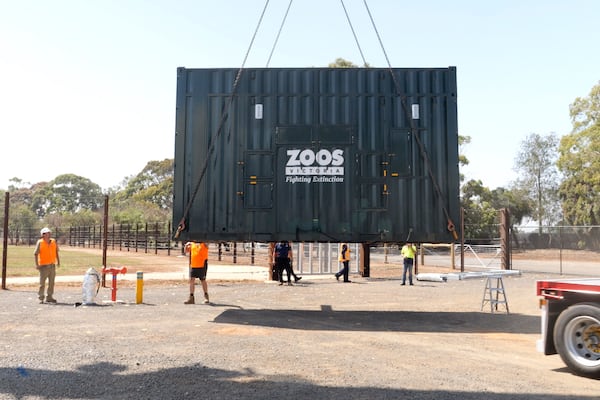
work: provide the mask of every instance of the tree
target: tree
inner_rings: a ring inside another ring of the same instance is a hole
[[[338,58],[333,62],[328,64],[329,69],[330,68],[358,68],[358,65],[357,65],[350,61],[346,60],[342,58]],[[362,66],[365,68],[369,68],[371,67],[369,63],[364,63],[366,64]]]
[[[573,127],[573,132],[580,132],[586,129],[600,124],[600,80],[591,90],[588,97],[583,98],[577,97],[574,102],[570,106],[570,115]]]
[[[25,188],[29,186],[30,186],[30,184],[17,177],[14,177],[9,180],[10,184],[8,189],[11,193],[12,192],[16,190]]]
[[[600,219],[600,82],[592,88],[588,97],[575,99],[574,103],[570,105],[570,114],[573,128],[572,132],[561,139],[557,165],[564,178],[559,190],[565,222],[575,225],[599,225]]]
[[[17,187],[13,185],[9,185],[10,199],[11,204],[22,204],[30,207],[32,203],[34,192],[34,186],[28,187]]]
[[[560,218],[558,191],[559,184],[558,171],[556,166],[558,139],[554,133],[544,136],[532,132],[521,144],[521,148],[515,160],[515,170],[519,173],[520,177],[515,184],[515,187],[527,193],[533,204],[532,216],[538,223],[540,234],[543,224],[551,224],[557,222]]]
[[[501,187],[491,190],[483,186],[481,180],[470,180],[463,185],[462,190],[462,205],[465,211],[465,236],[470,239],[488,239],[497,237],[498,233],[498,215],[500,209],[507,208],[511,215],[511,225],[520,224],[523,218],[531,213],[531,204],[525,193],[518,189],[514,189],[508,190]]]
[[[471,180],[462,185],[462,206],[464,210],[464,236],[470,240],[477,239],[489,239],[497,237],[497,226],[498,222],[497,217],[498,212],[490,202],[491,194],[490,190],[482,184],[481,180]]]
[[[20,244],[22,236],[25,236],[29,229],[35,226],[37,219],[35,214],[31,209],[33,190],[28,188],[18,188],[10,184],[9,189],[10,193],[9,224],[9,237],[12,244]],[[10,181],[13,181],[17,178],[14,178]]]
[[[71,213],[64,215],[63,221],[63,225],[78,226],[89,226],[98,225],[102,224],[103,220],[103,216],[100,210],[94,211],[88,209],[84,209],[75,213]]]
[[[74,213],[83,209],[94,211],[101,207],[103,200],[102,192],[100,186],[85,178],[72,174],[58,175],[54,180],[47,183],[40,183],[33,186],[34,191],[32,202],[33,211],[41,218],[49,214]]]
[[[20,244],[22,237],[27,236],[27,232],[36,225],[37,219],[35,213],[32,212],[29,207],[24,204],[15,203],[10,205],[9,218],[9,237],[12,244]]]
[[[522,224],[523,219],[532,213],[533,206],[531,201],[528,197],[527,192],[519,188],[506,189],[501,187],[499,187],[491,191],[490,204],[497,210],[504,208],[508,209],[511,217],[511,226]]]
[[[125,179],[122,185],[124,188],[115,192],[111,199],[109,210],[111,220],[116,223],[125,223],[132,224],[148,222],[162,222],[171,217],[173,198],[174,159],[166,159],[161,161],[150,161],[139,174]]]
[[[463,152],[463,148],[471,142],[471,137],[469,136],[458,135],[459,153],[459,159],[458,157],[459,164],[459,168],[465,166],[469,164],[469,161]],[[464,181],[464,174],[460,173],[459,176],[461,182]]]
[[[117,201],[123,201],[127,199],[133,199],[139,202],[145,202],[156,205],[163,210],[172,210],[173,201],[174,159],[165,159],[161,161],[150,161],[139,174],[127,181],[125,189],[117,193],[115,199]]]
[[[594,126],[579,132],[568,135],[561,140],[558,166],[565,177],[559,189],[564,218],[567,223],[574,225],[598,225],[600,221],[600,126]]]
[[[128,200],[118,202],[114,201],[109,209],[109,215],[111,222],[119,224],[132,224],[155,223],[159,223],[169,219],[171,212],[162,209],[155,204],[147,202],[128,199]]]
[[[329,69],[330,68],[357,68],[358,66],[351,62],[342,58],[338,58],[332,63],[328,64]]]

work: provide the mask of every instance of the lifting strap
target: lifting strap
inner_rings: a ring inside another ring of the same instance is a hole
[[[214,152],[216,144],[223,130],[225,122],[228,118],[229,111],[233,102],[241,76],[245,66],[247,59],[268,6],[269,0],[266,0],[266,2],[253,35],[242,64],[237,73],[232,88],[231,95],[228,102],[223,105],[222,114],[214,140],[211,143],[207,152],[207,156],[191,196],[186,205],[181,219],[177,227],[174,237],[174,239],[178,239],[180,234],[186,227],[185,223],[192,205],[196,197],[202,181],[206,173],[211,157]]]
[[[383,52],[391,75],[393,80],[396,91],[401,96],[401,103],[407,119],[410,123],[410,129],[417,143],[421,157],[422,158],[433,186],[436,195],[441,203],[441,207],[447,220],[447,229],[452,235],[455,241],[458,239],[458,235],[456,231],[454,223],[445,204],[445,200],[431,166],[427,152],[423,143],[419,135],[410,111],[407,104],[406,97],[400,93],[400,87],[391,65],[387,54],[371,13],[366,0],[363,0],[366,9]]]
[[[366,9],[386,60],[396,91],[400,96],[403,109],[410,124],[410,128],[417,143],[421,157],[422,157],[436,194],[442,205],[441,206],[447,221],[447,228],[457,241],[458,235],[455,229],[455,226],[445,205],[445,200],[432,169],[426,149],[419,136],[418,131],[408,107],[405,95],[400,94],[400,87],[392,68],[386,51],[369,8],[366,0],[362,0]],[[228,102],[223,105],[222,115],[215,138],[210,145],[208,150],[206,159],[191,196],[186,205],[181,219],[178,225],[174,238],[177,239],[182,231],[186,228],[185,222],[207,170],[209,161],[215,149],[215,145],[222,132],[237,90],[238,85],[248,57],[270,1],[266,0],[265,4],[252,38],[241,66],[238,71],[232,87],[231,95]],[[362,58],[365,68],[368,65],[363,53],[343,0],[340,1]],[[293,1],[294,0],[290,0],[267,62],[268,67]]]

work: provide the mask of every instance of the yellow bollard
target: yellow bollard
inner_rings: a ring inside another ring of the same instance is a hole
[[[141,271],[137,271],[136,292],[136,304],[141,304],[143,301],[143,272]]]

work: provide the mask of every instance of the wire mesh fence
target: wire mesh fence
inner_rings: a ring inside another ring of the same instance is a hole
[[[600,275],[600,226],[515,226],[510,231],[511,268],[525,272],[536,272],[554,274],[596,276]],[[177,257],[183,255],[181,243],[172,240],[172,228],[170,222],[160,223],[128,224],[111,224],[105,233],[102,225],[57,227],[51,227],[53,236],[63,248],[102,249],[105,239],[108,252],[121,252],[129,254],[151,254]],[[419,265],[440,266],[458,269],[463,262],[465,270],[501,269],[500,238],[491,236],[474,240],[467,239],[463,247],[456,243],[440,244],[431,244],[420,246]],[[295,249],[297,255],[294,266],[297,271],[310,274],[328,274],[336,271],[339,266],[337,260],[337,243],[297,243]],[[269,243],[211,243],[211,260],[226,263],[246,265],[268,265],[270,257]],[[8,264],[18,264],[32,260],[33,247],[39,238],[39,230],[35,228],[8,230],[5,238],[4,230],[0,228],[0,237],[6,240],[8,246],[31,247],[26,260],[15,260],[13,254],[23,254],[16,252],[8,252]],[[401,265],[402,261],[397,243],[373,247],[370,252],[371,263]],[[356,243],[353,253],[352,273],[358,271],[360,250]],[[482,229],[492,233],[497,227],[488,227]]]
[[[176,243],[171,238],[171,227],[170,223],[121,224],[111,224],[105,232],[102,225],[57,227],[51,227],[52,235],[60,245],[88,248],[102,248],[104,239],[107,239],[107,247],[113,250],[143,252],[153,252],[157,255],[159,250],[166,250],[168,255]],[[21,245],[30,246],[35,245],[40,236],[39,230],[35,228],[20,228],[7,231],[8,245]],[[3,236],[4,231],[0,230]]]
[[[510,265],[511,269],[529,272],[569,275],[600,276],[600,226],[515,226],[510,229]],[[480,237],[476,239],[466,239],[463,247],[454,243],[453,256],[449,245],[428,245],[423,248],[424,264],[439,265],[460,267],[462,261],[466,270],[501,269],[501,248],[499,235],[488,237]],[[498,231],[499,227],[495,225],[483,227],[477,231],[490,233]]]
[[[600,226],[520,226],[513,229],[511,234],[512,256],[513,266],[529,271],[539,271],[562,274],[593,275],[600,275]]]

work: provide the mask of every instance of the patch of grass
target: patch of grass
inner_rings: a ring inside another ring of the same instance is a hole
[[[102,269],[102,258],[101,251],[96,254],[72,250],[60,246],[59,253],[61,264],[57,271],[61,275],[83,275],[91,267],[95,268],[99,273]],[[31,246],[8,246],[7,251],[7,266],[6,268],[7,276],[17,277],[18,276],[37,276],[38,272],[35,266],[35,262],[33,254],[35,247]],[[140,265],[142,262],[134,257],[129,257],[111,256],[107,262],[108,266],[119,266],[123,265],[132,266]]]

